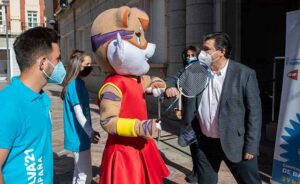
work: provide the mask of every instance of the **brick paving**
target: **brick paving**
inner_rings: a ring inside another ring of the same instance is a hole
[[[163,116],[163,130],[161,136],[161,141],[157,144],[166,163],[171,173],[169,177],[164,180],[164,183],[169,184],[183,184],[187,183],[184,178],[191,171],[192,165],[190,154],[188,147],[184,148],[180,147],[177,143],[177,137],[180,125],[172,113],[169,113]],[[59,96],[61,90],[61,86],[49,84],[44,88],[51,98],[52,102],[51,111],[53,124],[52,131],[52,139],[54,155],[55,171],[55,183],[68,184],[72,182],[73,164],[73,158],[71,153],[64,150],[63,145],[63,107],[62,102]],[[92,147],[93,183],[98,183],[99,179],[99,167],[101,164],[102,155],[107,135],[102,129],[99,124],[98,106],[95,104],[96,100],[96,94],[90,94],[90,103],[93,128],[100,132],[101,136],[100,142]],[[262,141],[261,154],[259,161],[260,165],[260,172],[264,183],[269,183],[272,161],[273,145],[268,142]],[[219,184],[235,184],[236,182],[225,164],[222,163],[219,174]],[[151,97],[147,98],[148,104],[149,117],[156,117],[157,111],[157,99]],[[0,89],[7,85],[4,83],[0,83]],[[170,103],[168,100],[164,104]]]

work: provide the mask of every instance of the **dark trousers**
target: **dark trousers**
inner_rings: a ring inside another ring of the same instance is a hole
[[[193,166],[191,174],[187,176],[189,178],[190,182],[196,182],[197,180],[197,163],[198,163],[197,159],[198,161],[197,157],[198,153],[197,155],[198,147],[198,142],[194,142],[194,144],[193,142],[190,146],[189,145],[191,154]]]
[[[253,159],[249,160],[243,160],[237,163],[234,163],[228,160],[222,149],[221,144],[219,139],[208,138],[204,136],[201,136],[198,141],[197,160],[197,168],[198,184],[217,184],[218,180],[218,173],[222,159],[224,161],[239,184],[261,184],[261,180],[258,173],[258,169],[257,156]]]

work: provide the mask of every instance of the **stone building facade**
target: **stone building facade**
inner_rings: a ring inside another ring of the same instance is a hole
[[[147,35],[149,41],[157,44],[157,49],[155,54],[150,61],[151,65],[151,73],[164,77],[164,76],[174,74],[182,65],[181,53],[186,46],[191,45],[201,46],[202,38],[207,33],[219,31],[227,32],[230,36],[233,44],[233,53],[231,58],[247,65],[256,70],[261,92],[263,104],[264,122],[271,121],[273,73],[273,61],[276,56],[284,56],[285,50],[285,25],[286,13],[289,11],[298,10],[300,6],[300,0],[87,0],[59,0],[65,3],[63,8],[58,5],[55,12],[61,38],[62,57],[66,64],[68,57],[74,48],[91,51],[90,36],[90,31],[91,25],[96,16],[106,9],[117,7],[124,5],[137,7],[146,11],[150,17],[150,26]],[[87,81],[90,90],[97,91],[104,76],[99,69],[95,69],[92,76]],[[277,97],[280,97],[283,61],[276,61],[278,66],[276,73],[276,90]],[[276,98],[276,104],[275,102],[276,122],[278,114],[280,98]]]
[[[90,36],[90,31],[91,25],[96,16],[107,9],[124,5],[137,7],[146,11],[150,17],[150,26],[147,35],[147,39],[157,45],[156,54],[150,59],[151,67],[151,73],[155,73],[163,77],[169,74],[174,74],[178,69],[182,67],[182,63],[181,54],[185,47],[192,44],[200,46],[203,35],[214,31],[221,31],[223,26],[221,10],[223,5],[222,0],[92,0],[88,1],[82,0],[66,0],[68,7],[57,7],[55,14],[59,26],[59,30],[61,38],[62,58],[67,63],[68,57],[74,48],[91,51]],[[232,32],[234,42],[240,46],[240,38],[237,33],[240,32],[240,22],[230,23],[236,26],[228,31]],[[228,17],[238,21],[239,11],[230,11]],[[101,75],[101,72],[94,72],[95,75]],[[239,53],[235,56],[239,59]]]

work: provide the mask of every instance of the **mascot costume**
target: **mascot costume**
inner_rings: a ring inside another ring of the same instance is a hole
[[[145,75],[149,69],[149,65],[147,61],[154,53],[155,49],[155,45],[147,42],[145,35],[149,22],[149,18],[145,12],[136,8],[130,8],[124,5],[123,7],[106,10],[97,17],[94,21],[91,30],[91,37],[92,47],[102,70],[108,74],[99,92],[100,119],[100,123],[104,130],[109,134],[103,155],[100,174],[100,184],[120,183],[125,184],[156,184],[163,183],[161,178],[169,176],[169,172],[159,152],[153,139],[160,126],[156,119],[148,119],[146,106],[145,93],[151,93],[155,96],[161,94],[166,86],[164,81],[157,77],[152,77]]]

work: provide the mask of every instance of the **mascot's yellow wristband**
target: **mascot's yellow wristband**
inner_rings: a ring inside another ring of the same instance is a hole
[[[119,118],[117,122],[117,134],[121,136],[132,137],[137,137],[137,135],[135,131],[135,125],[136,119]]]

